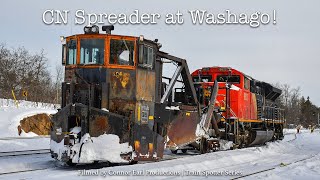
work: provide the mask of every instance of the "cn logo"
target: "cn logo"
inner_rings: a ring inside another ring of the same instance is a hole
[[[68,20],[68,15],[69,11],[67,10],[61,10],[63,11],[57,10],[47,10],[43,12],[42,18],[43,22],[48,25],[55,24],[67,24]]]

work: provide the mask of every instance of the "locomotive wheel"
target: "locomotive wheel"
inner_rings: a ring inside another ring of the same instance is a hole
[[[135,161],[133,160],[129,162],[129,165],[133,165],[138,163],[138,161]]]
[[[207,153],[209,151],[208,148],[208,144],[206,138],[202,138],[200,142],[200,153],[203,154]]]
[[[170,151],[174,154],[178,154],[177,153],[178,150],[172,150]]]
[[[182,151],[181,149],[182,153],[186,153],[187,151],[187,149],[182,149]]]
[[[65,163],[69,166],[75,166],[76,164],[77,163],[73,163],[72,160],[72,159],[69,160]]]

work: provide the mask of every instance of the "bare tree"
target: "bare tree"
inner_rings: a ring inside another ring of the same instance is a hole
[[[0,44],[0,98],[12,98],[11,90],[15,92],[17,99],[23,99],[22,95],[22,91],[28,91],[28,99],[32,101],[41,102],[53,102],[55,95],[55,87],[50,74],[47,67],[47,60],[44,50],[41,50],[40,52],[33,55],[31,54],[23,47],[8,49],[5,44]]]
[[[64,69],[62,65],[61,64],[57,64],[55,70],[56,70],[55,73],[55,81],[54,85],[56,90],[55,104],[59,104],[59,103],[61,99],[61,94],[60,90],[61,88],[61,84],[63,80]]]

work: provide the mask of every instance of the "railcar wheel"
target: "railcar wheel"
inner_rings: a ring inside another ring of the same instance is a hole
[[[129,165],[133,165],[138,163],[138,161],[133,160],[129,162]]]
[[[200,153],[203,154],[207,153],[208,151],[208,146],[207,139],[206,138],[202,138],[200,142]]]
[[[177,153],[178,150],[172,150],[170,151],[174,154],[178,154]]]
[[[69,160],[65,163],[69,166],[75,166],[76,164],[77,163],[73,163],[72,160],[72,159]]]
[[[182,149],[182,151],[181,149],[182,153],[186,153],[187,151],[187,149]]]

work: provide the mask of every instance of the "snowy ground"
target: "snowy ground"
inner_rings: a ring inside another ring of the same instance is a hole
[[[37,135],[33,133],[25,133],[23,132],[19,137],[17,128],[21,120],[26,117],[41,113],[53,114],[57,112],[56,111],[54,105],[42,103],[37,103],[25,101],[18,101],[18,108],[13,100],[0,99],[0,152],[17,151],[27,150],[44,149],[49,149],[50,138],[26,139],[19,139],[22,138],[36,137]],[[26,169],[36,168],[43,167],[48,167],[48,165],[52,164],[51,159],[48,154],[42,154],[38,155],[27,156],[7,157],[0,157],[0,173],[9,172]]]
[[[265,146],[259,147],[255,147],[230,151],[223,151],[201,155],[190,155],[176,159],[151,163],[143,163],[135,165],[127,165],[110,167],[106,167],[98,169],[91,169],[85,171],[81,168],[71,168],[58,165],[46,155],[32,156],[32,158],[18,159],[6,159],[5,162],[17,163],[17,167],[12,167],[10,171],[15,170],[28,169],[49,168],[44,170],[4,175],[0,175],[0,179],[37,179],[44,177],[47,179],[95,179],[132,179],[136,178],[149,179],[174,179],[178,178],[189,179],[194,179],[196,178],[205,179],[209,177],[217,179],[230,179],[264,170],[270,170],[265,172],[245,177],[244,179],[319,179],[320,175],[320,131],[318,130],[312,134],[306,130],[301,133],[296,135],[293,133],[288,134],[283,141],[269,143]],[[6,163],[3,163],[4,159],[0,159],[2,169],[8,172],[10,168],[6,168]],[[28,167],[19,161],[26,161]],[[143,176],[134,175],[134,173],[138,174],[140,172]],[[128,174],[124,176],[115,175],[117,174]],[[86,176],[79,174],[85,172]],[[165,173],[171,176],[164,176]]]
[[[49,154],[12,157],[0,157],[0,179],[96,179],[133,179],[137,178],[142,179],[205,179],[209,178],[222,179],[231,179],[247,175],[244,179],[320,179],[320,131],[318,130],[311,134],[309,130],[304,130],[299,134],[295,134],[295,130],[285,130],[286,135],[284,140],[276,142],[272,142],[260,147],[254,147],[229,151],[222,151],[200,155],[193,153],[186,155],[171,156],[180,158],[165,161],[148,163],[141,163],[134,165],[126,165],[91,169],[93,166],[85,167],[83,166],[74,168],[62,166],[52,160]],[[12,106],[2,106],[0,101],[0,126],[1,130],[0,137],[16,136],[13,126],[17,123],[18,119],[33,113],[44,112],[54,112],[53,107],[48,107],[20,106],[18,110]],[[28,139],[0,140],[0,151],[7,151],[23,149],[38,149],[49,148],[49,139],[42,138],[40,139]],[[37,171],[9,174],[2,173],[32,169]]]

